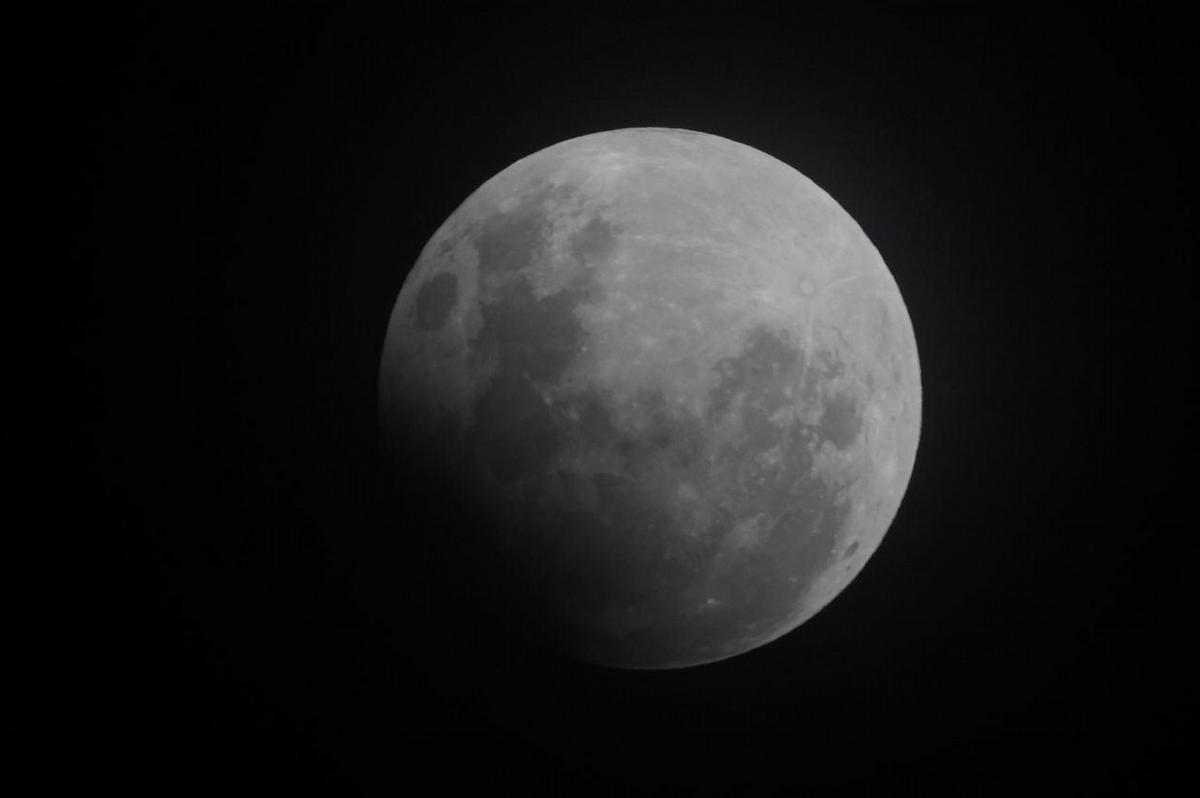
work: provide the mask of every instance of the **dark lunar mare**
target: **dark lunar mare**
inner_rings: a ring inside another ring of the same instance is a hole
[[[415,324],[420,330],[435,331],[442,327],[456,303],[458,294],[458,281],[454,274],[442,273],[435,276],[421,287],[416,299],[415,314]]]
[[[535,386],[557,385],[587,337],[575,310],[582,304],[596,300],[599,292],[596,282],[580,262],[596,254],[612,250],[615,233],[609,224],[593,217],[571,241],[576,263],[557,264],[573,275],[563,290],[538,298],[522,271],[544,255],[542,248],[548,229],[543,207],[546,202],[565,202],[572,192],[568,186],[546,187],[530,193],[516,210],[489,217],[476,239],[479,273],[484,295],[479,307],[483,322],[471,345],[471,366],[474,374],[493,369],[486,387],[475,402],[473,427],[466,431],[495,478],[502,483],[539,475],[561,451],[567,433],[561,419],[550,412]]]

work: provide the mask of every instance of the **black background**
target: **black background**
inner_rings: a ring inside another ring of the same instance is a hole
[[[69,650],[47,670],[58,686],[40,779],[49,787],[82,781],[154,794],[233,789],[348,794],[439,789],[760,794],[843,791],[990,794],[1053,786],[1073,794],[1167,783],[1184,757],[1183,480],[1194,432],[1189,313],[1193,215],[1184,106],[1193,87],[1180,20],[1125,11],[1048,16],[919,6],[855,8],[844,14],[747,15],[732,5],[655,14],[635,6],[441,9],[419,3],[393,15],[137,13],[78,22],[88,41],[67,70],[89,217],[83,248],[92,309],[81,356],[96,491],[82,529],[96,586],[69,600],[55,635]],[[915,472],[896,522],[866,570],[831,606],[781,641],[721,663],[677,672],[617,672],[559,661],[528,647],[521,621],[450,513],[419,512],[382,478],[376,449],[375,380],[388,314],[408,270],[436,226],[483,181],[518,158],[577,134],[631,126],[688,127],[744,142],[791,164],[832,194],[866,230],[899,282],[917,332],[924,392],[923,429]]]

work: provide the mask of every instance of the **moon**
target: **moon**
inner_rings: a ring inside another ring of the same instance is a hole
[[[498,563],[569,656],[616,668],[671,669],[718,661],[757,648],[793,630],[829,603],[863,569],[895,517],[913,469],[920,430],[921,390],[915,333],[896,282],[864,231],[825,191],[787,164],[748,146],[714,135],[679,129],[639,128],[601,132],[561,142],[515,162],[479,187],[431,236],[399,292],[387,329],[379,373],[379,411],[384,444],[409,468],[435,469],[446,488],[440,499],[470,506],[486,523],[471,532],[497,551]]]

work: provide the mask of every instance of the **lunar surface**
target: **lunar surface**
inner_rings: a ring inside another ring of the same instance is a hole
[[[824,191],[791,167],[753,148],[717,136],[675,129],[614,130],[565,141],[517,161],[478,188],[432,236],[404,284],[390,319],[380,368],[380,415],[385,440],[406,468],[431,466],[445,477],[443,499],[468,504],[487,522],[469,533],[488,536],[524,592],[533,597],[559,642],[576,658],[611,667],[658,669],[697,665],[738,655],[780,637],[817,613],[854,579],[880,543],[899,507],[914,465],[920,425],[921,390],[914,332],[897,285],[874,246],[853,219]]]

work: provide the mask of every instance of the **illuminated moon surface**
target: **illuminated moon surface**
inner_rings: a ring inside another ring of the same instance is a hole
[[[814,615],[848,585],[875,551],[896,514],[914,466],[922,410],[919,367],[913,329],[896,282],[862,229],[826,192],[789,166],[758,150],[720,137],[677,129],[614,130],[568,140],[519,160],[483,184],[435,231],[403,285],[389,322],[380,368],[380,414],[385,441],[405,464],[439,469],[448,487],[442,500],[470,505],[507,568],[567,653],[588,662],[622,668],[677,668],[729,658],[774,640]]]

